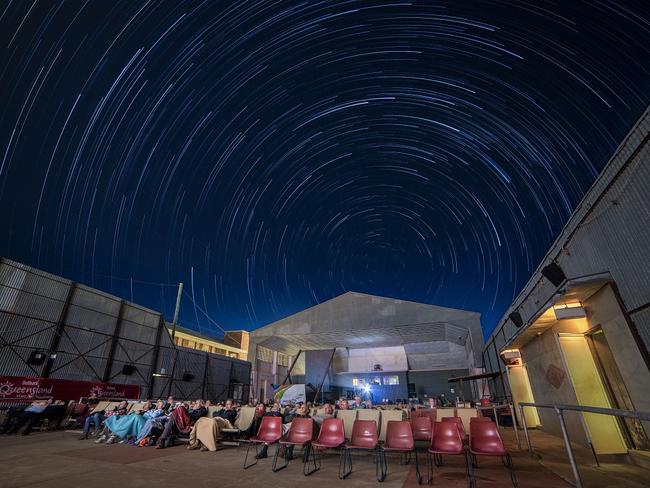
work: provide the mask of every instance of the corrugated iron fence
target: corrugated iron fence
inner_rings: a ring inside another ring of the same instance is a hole
[[[250,377],[250,363],[214,354],[177,347],[173,344],[161,314],[97,290],[4,258],[0,258],[0,375],[31,376],[140,385],[142,398],[157,398],[171,395],[179,399],[206,398],[216,402],[232,396],[247,402]]]

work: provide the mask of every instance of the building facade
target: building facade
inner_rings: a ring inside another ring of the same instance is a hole
[[[468,385],[461,391],[447,381],[451,376],[474,374],[481,359],[483,338],[479,313],[354,292],[349,292],[251,332],[248,356],[253,366],[252,379],[252,395],[257,398],[271,399],[275,387],[289,382],[306,384],[319,401],[358,395],[371,396],[375,402],[443,395],[451,399],[458,397],[471,400],[482,396]]]
[[[650,412],[650,249],[650,109],[648,109],[627,136],[591,188],[584,197],[534,274],[510,307],[486,343],[483,359],[486,370],[502,374],[489,383],[495,396],[519,402],[580,405]],[[593,445],[596,454],[626,454],[630,451],[649,448],[650,423],[599,415],[567,412],[566,421],[571,440],[587,446]],[[526,424],[561,436],[561,428],[554,410],[526,408]]]
[[[236,331],[227,331],[223,340],[188,329],[178,326],[174,330],[171,324],[167,323],[166,326],[169,332],[174,338],[174,343],[179,346],[229,357],[236,359],[247,360],[249,340],[249,332],[244,330]]]

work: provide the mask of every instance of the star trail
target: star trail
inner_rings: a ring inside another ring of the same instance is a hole
[[[172,314],[176,282],[187,283],[182,322],[188,327],[254,328],[351,290],[482,312],[487,333],[529,277],[587,189],[650,99],[650,10],[646,2],[600,0],[555,2],[501,0],[422,2],[378,1],[54,1],[12,0],[0,4],[0,217],[0,254]]]

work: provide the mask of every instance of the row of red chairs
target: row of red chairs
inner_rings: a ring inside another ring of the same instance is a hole
[[[462,420],[457,417],[444,417],[441,422],[435,422],[428,416],[414,417],[411,421],[388,421],[385,443],[380,444],[375,420],[355,420],[351,439],[346,443],[343,419],[326,419],[322,424],[318,438],[313,441],[313,421],[307,417],[294,419],[287,434],[283,437],[281,417],[264,417],[256,436],[251,438],[244,461],[244,470],[257,464],[257,446],[263,444],[276,445],[272,468],[274,472],[287,468],[289,461],[286,455],[284,465],[277,465],[281,445],[285,450],[289,446],[298,446],[304,448],[303,463],[303,472],[306,477],[321,469],[322,452],[328,449],[339,449],[339,479],[346,479],[352,472],[352,450],[363,450],[373,452],[376,457],[376,477],[381,482],[386,478],[388,466],[386,452],[395,452],[405,455],[414,454],[418,484],[422,482],[416,444],[417,440],[428,442],[427,457],[428,484],[433,480],[433,464],[442,465],[442,455],[460,455],[464,456],[466,473],[470,487],[476,486],[472,469],[478,467],[477,456],[499,456],[510,473],[513,486],[518,486],[511,458],[504,446],[496,425],[488,418],[473,418],[470,424],[470,435],[466,434]],[[249,448],[255,445],[256,461],[248,465]]]

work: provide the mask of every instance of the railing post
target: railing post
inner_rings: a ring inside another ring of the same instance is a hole
[[[561,428],[566,450],[568,455],[569,461],[572,469],[576,484],[576,488],[582,488],[582,483],[572,448],[570,442],[562,410],[555,406],[554,409],[559,418]]]
[[[495,421],[495,423],[498,429],[500,427],[499,424],[496,408],[494,405],[492,408]]]
[[[527,427],[527,425],[524,413],[524,406],[520,402],[519,406],[522,423],[528,450],[530,455],[532,455],[533,454],[532,445],[531,445]]]
[[[521,450],[521,446],[517,425],[517,421],[513,407],[512,403],[508,403],[508,405],[513,423],[513,427],[518,449]]]

